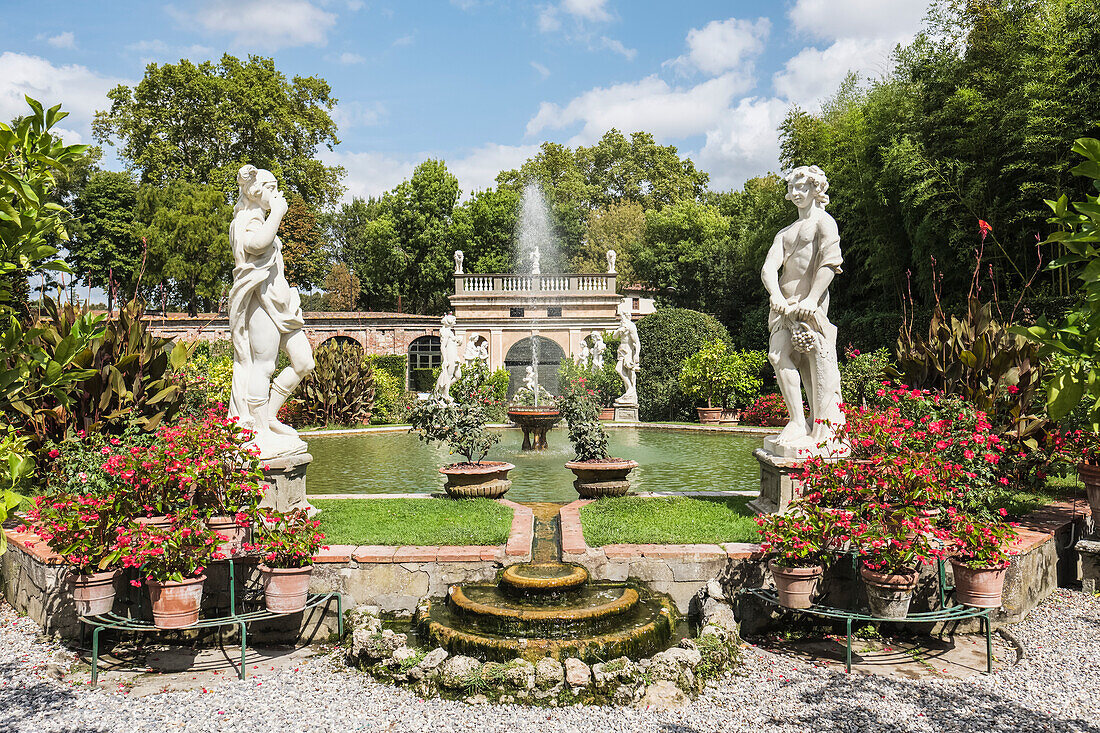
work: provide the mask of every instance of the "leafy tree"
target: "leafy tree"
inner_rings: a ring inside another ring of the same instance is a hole
[[[135,290],[144,252],[135,217],[138,193],[138,186],[128,172],[96,171],[90,174],[73,204],[73,212],[77,219],[73,223],[67,258],[76,273],[85,284],[105,289],[108,299],[108,309],[113,311],[116,288],[127,299],[137,295]]]
[[[680,390],[680,375],[685,359],[698,351],[709,341],[729,341],[729,335],[725,327],[712,316],[692,310],[677,308],[661,308],[655,313],[640,320],[637,325],[641,347],[641,362],[638,383],[640,417],[644,420],[694,420],[694,401]]]
[[[325,278],[324,285],[325,294],[322,302],[326,311],[345,312],[354,310],[360,293],[360,280],[343,262],[337,262]]]
[[[233,263],[228,234],[232,211],[221,191],[211,185],[179,182],[163,188],[146,185],[139,188],[137,208],[138,232],[148,241],[149,253],[148,270],[154,280],[165,278],[172,282],[171,300],[175,303],[183,303],[191,315],[197,314],[200,307],[211,309],[228,287]]]
[[[313,211],[300,195],[292,194],[288,198],[288,209],[280,223],[278,235],[282,244],[282,253],[287,281],[293,286],[307,290],[311,290],[320,285],[327,269],[330,252],[324,240],[322,230]]]
[[[645,212],[641,204],[629,201],[623,203],[613,204],[596,212],[589,220],[585,243],[572,260],[572,269],[576,272],[604,272],[607,266],[606,255],[607,250],[614,250],[617,256],[616,265],[618,287],[634,284],[636,279],[632,260],[644,240],[646,225]]]
[[[515,188],[501,187],[477,192],[467,201],[455,209],[449,235],[454,249],[462,250],[465,255],[465,271],[475,273],[512,272],[515,268],[515,249],[513,245],[514,232],[520,201],[520,194]]]
[[[320,145],[331,149],[338,143],[336,126],[329,114],[335,105],[328,82],[316,76],[289,79],[275,68],[273,59],[251,55],[246,62],[226,53],[217,64],[209,61],[197,65],[185,59],[176,64],[149,64],[142,80],[133,89],[121,84],[109,93],[111,109],[95,113],[93,137],[102,144],[120,143],[119,156],[141,172],[141,183],[167,185],[178,180],[211,184],[227,193],[234,191],[237,168],[246,163],[271,170],[284,185],[314,206],[334,205],[341,192],[342,168],[326,166],[314,158]]]

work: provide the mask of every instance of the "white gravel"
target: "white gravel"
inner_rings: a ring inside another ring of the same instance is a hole
[[[37,626],[0,605],[0,730],[4,733],[214,731],[227,733],[393,731],[459,731],[463,733],[540,731],[659,731],[663,733],[694,733],[705,731],[846,731],[1011,732],[1100,730],[1100,599],[1061,589],[1024,622],[1011,628],[1027,652],[1022,662],[997,674],[962,680],[899,680],[827,669],[748,647],[741,674],[723,680],[685,708],[663,713],[630,709],[597,707],[554,709],[507,706],[472,706],[459,702],[420,699],[403,689],[373,683],[330,658],[315,658],[297,668],[243,681],[231,680],[209,692],[176,692],[129,698],[124,692],[57,682],[48,673],[48,663],[58,647],[36,639]]]

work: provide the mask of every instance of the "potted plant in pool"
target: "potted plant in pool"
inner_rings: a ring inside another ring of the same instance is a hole
[[[436,399],[418,403],[410,413],[411,432],[415,432],[422,441],[446,443],[452,454],[461,454],[467,460],[442,467],[439,471],[446,476],[445,492],[453,498],[472,498],[476,497],[499,498],[512,486],[506,475],[516,466],[505,462],[483,460],[491,447],[500,440],[500,436],[485,429],[486,415],[483,405],[477,400],[461,401],[449,404]]]
[[[313,557],[322,546],[324,535],[318,531],[319,520],[310,519],[307,512],[301,509],[282,514],[268,512],[257,528],[258,543],[246,547],[258,551],[263,558],[259,568],[263,582],[266,609],[274,613],[287,614],[301,611],[307,603],[309,583],[313,568]]]
[[[949,507],[946,512],[950,522],[950,535],[951,545],[949,561],[952,566],[956,599],[960,604],[981,608],[997,608],[1001,606],[1005,575],[1010,563],[1010,555],[1007,549],[1018,533],[1010,524],[1003,522],[988,522],[960,513]],[[999,509],[1003,516],[1007,512],[1003,509]]]
[[[29,524],[21,527],[19,531],[31,531],[41,537],[52,550],[62,557],[67,565],[77,614],[81,616],[106,614],[112,610],[116,593],[115,586],[122,554],[117,544],[118,538],[116,530],[122,520],[117,512],[118,503],[116,497],[101,497],[90,494],[35,496],[33,507],[25,513]]]
[[[583,378],[566,386],[559,404],[568,428],[568,436],[576,454],[575,459],[564,464],[576,475],[574,486],[581,498],[589,499],[610,496],[624,496],[629,490],[628,474],[639,464],[632,460],[611,457],[608,451],[608,438],[599,421],[599,411]]]
[[[769,554],[768,568],[774,580],[779,604],[790,609],[803,609],[811,607],[817,587],[832,548],[833,538],[832,527],[837,526],[836,518],[830,511],[813,504],[794,503],[787,513],[770,515],[757,518],[762,537],[761,548]]]
[[[206,567],[212,560],[223,559],[217,548],[224,538],[206,526],[196,510],[172,518],[169,528],[133,522],[128,528],[120,528],[118,540],[122,566],[139,569],[149,593],[155,627],[162,629],[184,628],[198,622]],[[139,586],[141,580],[132,580],[132,585]]]

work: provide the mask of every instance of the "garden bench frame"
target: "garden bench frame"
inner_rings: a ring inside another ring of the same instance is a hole
[[[142,593],[138,593],[137,614],[124,616],[112,612],[105,614],[79,617],[79,621],[92,629],[91,683],[96,685],[98,678],[99,642],[101,632],[108,629],[131,633],[201,629],[235,625],[239,628],[241,641],[240,665],[237,671],[238,679],[246,679],[247,624],[256,621],[292,615],[303,612],[279,613],[261,610],[237,612],[236,578],[233,558],[222,561],[228,563],[229,614],[200,619],[194,624],[176,629],[160,629],[150,622],[141,619]],[[338,639],[343,637],[343,597],[337,590],[325,593],[309,594],[303,611],[325,605],[334,598],[337,604]]]
[[[846,671],[850,674],[852,667],[852,621],[899,623],[917,623],[956,622],[972,618],[978,618],[986,638],[987,668],[985,674],[993,673],[992,633],[990,616],[993,608],[979,608],[960,605],[947,605],[948,596],[953,594],[954,588],[947,585],[944,559],[940,558],[936,560],[940,608],[936,610],[912,613],[901,619],[888,619],[826,605],[814,604],[806,609],[791,609],[780,606],[775,588],[749,588],[740,590],[739,595],[748,595],[791,612],[844,620],[846,624]],[[858,571],[859,553],[845,553],[851,556],[854,570]]]

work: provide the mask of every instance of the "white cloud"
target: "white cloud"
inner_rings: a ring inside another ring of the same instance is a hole
[[[628,48],[619,40],[610,38],[606,36],[601,36],[600,41],[601,46],[621,55],[629,61],[633,60],[637,54],[637,49]]]
[[[915,36],[932,0],[797,0],[788,12],[788,16],[796,30],[815,37],[831,40],[860,38],[867,39],[895,39]]]
[[[353,12],[357,12],[364,7],[364,3],[360,0],[347,0],[346,5],[349,10]]]
[[[353,127],[366,127],[378,124],[386,117],[388,110],[382,102],[368,103],[363,103],[355,101],[339,103],[331,112],[331,117],[341,130],[346,130]]]
[[[410,177],[418,164],[429,158],[444,159],[449,171],[457,176],[465,199],[474,191],[492,187],[499,172],[517,167],[538,152],[538,146],[532,145],[513,146],[491,143],[469,150],[462,155],[448,157],[436,152],[422,152],[408,157],[369,152],[360,153],[321,151],[321,159],[328,165],[342,165],[347,169],[345,201],[355,197],[365,198],[382,194]]]
[[[717,191],[741,186],[746,179],[778,169],[778,127],[786,114],[789,106],[785,101],[774,98],[745,98],[725,113],[719,123],[706,133],[706,141],[696,160],[711,176],[710,186]]]
[[[578,18],[594,22],[601,22],[610,20],[611,16],[606,9],[607,0],[562,0],[561,6],[561,10]]]
[[[277,50],[281,48],[309,45],[324,46],[327,42],[327,33],[334,26],[336,16],[319,8],[306,0],[201,0],[189,4],[184,8],[167,5],[166,10],[184,26],[201,30],[213,35],[230,34],[234,36],[233,45],[247,49]]]
[[[687,35],[688,53],[670,62],[681,69],[693,67],[709,75],[715,75],[738,68],[750,62],[762,52],[771,28],[770,20],[762,17],[754,21],[732,18],[721,21],[712,21],[704,27],[691,29]]]
[[[897,42],[889,40],[868,41],[853,39],[841,39],[823,50],[812,47],[805,48],[787,62],[783,70],[776,73],[773,82],[777,94],[806,109],[818,109],[823,101],[833,96],[849,71],[857,73],[863,78],[876,78],[888,73],[892,64],[891,54]]]
[[[80,65],[56,66],[44,58],[12,52],[5,52],[0,55],[0,120],[9,121],[16,116],[28,114],[29,110],[24,99],[25,94],[40,101],[46,108],[62,102],[62,109],[71,113],[62,123],[65,141],[72,144],[90,140],[90,123],[95,111],[110,108],[106,93],[120,83],[133,85],[127,80],[103,76]]]
[[[391,47],[396,47],[407,46],[412,44],[414,39],[414,34],[407,34],[396,39],[391,43]]]
[[[366,60],[362,55],[351,52],[342,52],[337,58],[338,62],[345,65],[352,65],[362,63]]]
[[[535,61],[531,61],[530,64],[540,75],[544,79],[548,78],[551,74],[550,70],[544,65]]]
[[[527,124],[526,135],[535,135],[546,129],[560,129],[582,122],[582,130],[572,139],[571,144],[586,144],[594,141],[610,128],[615,127],[626,132],[646,130],[660,137],[687,137],[703,133],[717,125],[736,95],[743,93],[751,87],[751,80],[739,74],[728,73],[688,88],[673,88],[654,74],[639,81],[621,84],[605,88],[594,88],[578,96],[564,106],[543,101],[538,112]]]
[[[541,32],[547,33],[557,31],[561,26],[561,22],[556,8],[552,7],[548,7],[541,10],[538,17],[538,27]]]
[[[70,31],[66,31],[54,36],[48,38],[47,43],[56,48],[74,49],[76,47],[74,33]]]

